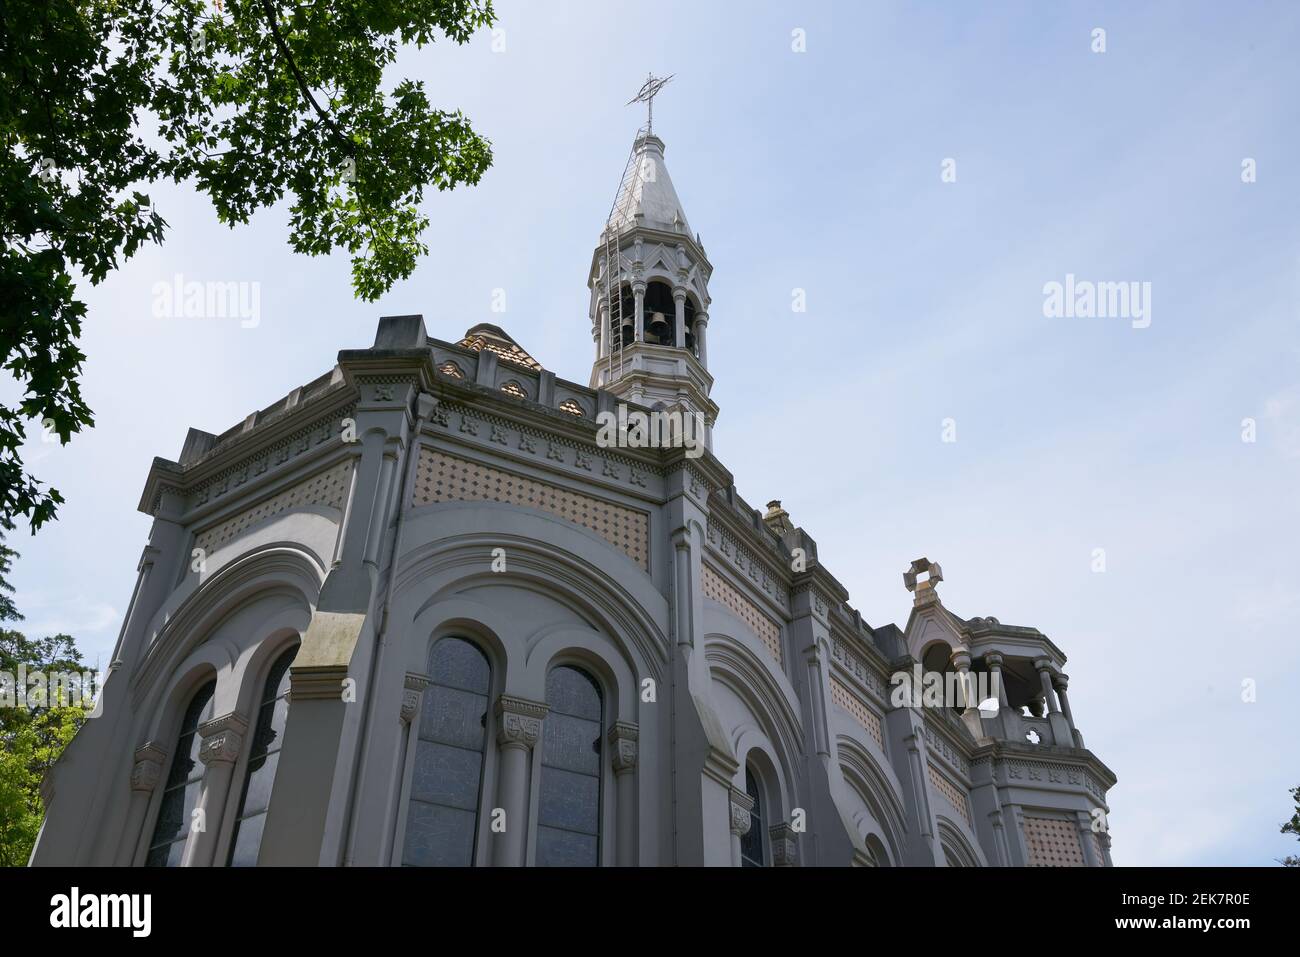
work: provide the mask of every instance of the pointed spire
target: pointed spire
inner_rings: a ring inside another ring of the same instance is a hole
[[[640,133],[636,139],[607,223],[621,231],[637,225],[658,230],[683,233],[689,238],[692,232],[664,161],[665,142],[654,134]]]

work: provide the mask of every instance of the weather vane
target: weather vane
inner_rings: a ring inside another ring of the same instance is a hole
[[[672,79],[674,75],[656,79],[651,72],[635,97],[628,101],[628,105],[638,102],[646,102],[648,109],[647,133],[653,133],[653,99],[668,82]]]

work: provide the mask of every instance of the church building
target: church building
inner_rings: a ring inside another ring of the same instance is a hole
[[[31,861],[37,865],[200,866],[292,865],[495,866],[1109,866],[1106,796],[1116,777],[1086,746],[1068,702],[1064,652],[1038,629],[956,614],[941,601],[939,564],[898,556],[913,607],[905,624],[871,624],[819,556],[816,542],[776,500],[760,511],[743,500],[711,445],[720,410],[709,394],[710,262],[665,168],[665,143],[647,126],[638,135],[587,271],[593,361],[587,385],[561,378],[501,327],[477,324],[457,342],[430,338],[421,315],[381,317],[371,346],[341,350],[336,366],[218,435],[191,428],[176,459],[154,458],[139,505],[153,523],[100,704],[45,780],[46,820]]]

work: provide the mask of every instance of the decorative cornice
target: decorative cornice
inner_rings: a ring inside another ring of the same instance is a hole
[[[289,697],[291,701],[306,700],[342,700],[343,684],[348,677],[348,669],[346,665],[327,665],[323,666],[290,666],[290,688]]]

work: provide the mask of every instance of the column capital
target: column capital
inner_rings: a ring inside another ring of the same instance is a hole
[[[540,738],[542,721],[550,711],[547,704],[502,694],[495,705],[495,713],[499,721],[497,738],[500,746],[532,749]]]
[[[236,712],[232,712],[212,719],[199,726],[198,732],[202,741],[198,758],[207,766],[222,763],[233,763],[239,756],[248,727],[247,720]]]
[[[798,866],[798,852],[796,840],[796,833],[790,824],[783,822],[769,827],[769,836],[772,855],[772,862],[774,867],[787,867]]]
[[[648,285],[645,279],[639,277],[632,280],[630,284],[634,295],[641,296],[646,292]]]
[[[730,807],[730,829],[732,834],[742,837],[749,831],[751,824],[751,815],[754,804],[753,799],[746,793],[732,786],[729,791]]]
[[[608,733],[607,739],[612,748],[612,762],[616,774],[623,774],[634,769],[638,760],[639,726],[633,723],[620,721],[615,723]]]
[[[1052,676],[1054,687],[1061,692],[1066,692],[1068,689],[1068,684],[1069,680],[1068,675],[1060,672],[1056,672]]]
[[[684,302],[687,296],[687,289],[683,286],[677,286],[673,288],[672,293],[675,302]]]
[[[971,663],[971,655],[967,650],[958,648],[951,653],[949,661],[951,665],[959,671],[965,671],[970,669]]]
[[[154,789],[160,779],[168,756],[166,751],[152,741],[136,749],[134,753],[134,763],[131,776],[131,790],[150,792]]]
[[[709,318],[708,312],[703,310],[697,310],[695,314],[695,322],[696,326],[707,325]]]
[[[431,683],[431,679],[426,675],[408,672],[405,676],[399,715],[402,722],[409,725],[419,710],[422,694]]]
[[[1039,673],[1047,672],[1049,675],[1055,673],[1054,665],[1049,658],[1038,658],[1033,663],[1035,668]]]
[[[991,669],[996,668],[1000,669],[1004,662],[1004,657],[1002,653],[998,651],[989,651],[983,654],[983,659],[987,667]]]

